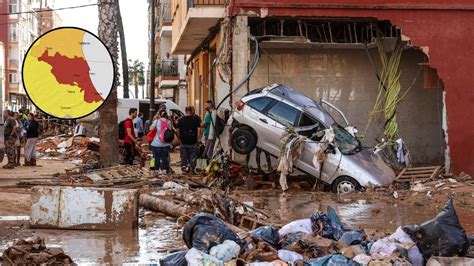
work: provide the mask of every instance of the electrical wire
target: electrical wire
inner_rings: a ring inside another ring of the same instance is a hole
[[[227,94],[221,101],[217,106],[216,109],[220,109],[219,108],[225,101],[227,99],[245,84],[249,79],[255,70],[259,61],[260,57],[260,54],[258,40],[253,36],[252,35],[249,39],[255,42],[255,51],[254,60],[251,68],[247,74],[234,89]]]
[[[93,6],[97,6],[100,4],[96,3],[94,4],[90,4],[75,6],[66,7],[53,9],[48,9],[40,10],[34,11],[36,10],[29,11],[11,12],[4,13],[0,13],[0,16],[5,15],[10,15],[29,14],[33,14],[41,12],[59,11],[64,10],[74,9]]]

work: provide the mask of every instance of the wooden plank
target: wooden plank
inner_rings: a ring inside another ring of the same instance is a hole
[[[435,168],[437,169],[435,169],[430,177],[430,179],[434,179],[438,174],[441,169],[441,167],[439,166],[437,167]]]
[[[403,174],[407,175],[405,174],[421,174],[425,173],[426,174],[431,174],[434,170],[435,172],[435,169],[427,170],[410,170],[410,169],[404,172],[406,173]]]
[[[406,168],[402,169],[402,170],[396,178],[397,179],[399,179],[405,172],[407,168]]]
[[[423,170],[433,170],[439,166],[427,166],[425,167],[416,167],[408,168],[408,169]]]

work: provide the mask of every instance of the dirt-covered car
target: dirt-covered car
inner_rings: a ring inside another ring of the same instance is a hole
[[[308,138],[300,157],[295,163],[295,167],[302,172],[318,178],[330,185],[335,193],[345,193],[359,190],[371,184],[377,186],[389,186],[395,178],[395,172],[376,154],[371,150],[363,148],[359,140],[336,122],[329,112],[320,104],[298,92],[283,85],[275,84],[252,91],[242,98],[232,116],[230,121],[232,130],[231,145],[233,150],[240,154],[249,154],[257,147],[278,158],[281,151],[281,140],[291,127],[299,134]],[[334,131],[336,145],[327,150],[321,173],[313,162],[316,152],[320,146],[321,134],[316,134],[330,128]],[[345,116],[334,106],[326,102],[327,106],[340,114],[347,123]]]

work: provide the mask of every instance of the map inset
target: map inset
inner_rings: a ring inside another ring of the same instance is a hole
[[[74,119],[83,117],[95,111],[104,103],[110,92],[113,84],[114,76],[113,62],[109,52],[102,42],[94,35],[87,31],[77,28],[58,28],[44,34],[33,43],[25,56],[22,75],[24,87],[30,99],[39,109],[48,114],[61,119]]]

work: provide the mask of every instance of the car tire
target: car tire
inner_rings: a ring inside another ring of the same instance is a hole
[[[232,133],[231,142],[232,149],[237,153],[242,154],[248,154],[252,152],[255,148],[257,143],[257,138],[249,128],[238,128]]]
[[[360,191],[361,187],[359,183],[353,178],[348,176],[341,176],[336,179],[332,184],[332,191],[337,194],[342,194]]]

